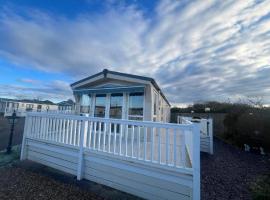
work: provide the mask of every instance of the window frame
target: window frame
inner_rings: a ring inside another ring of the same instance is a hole
[[[124,97],[124,93],[112,93],[109,95],[109,99],[108,106],[109,106],[108,111],[109,118],[116,119],[122,119],[124,109],[123,106],[124,108],[123,101]],[[111,116],[111,109],[112,97],[122,97],[121,101],[120,99],[121,105],[121,111],[120,118],[116,118]]]
[[[127,119],[130,120],[134,120],[143,121],[144,119],[144,111],[145,107],[144,109],[145,101],[144,103],[145,99],[145,92],[129,92],[131,93],[127,93],[127,105],[126,103],[127,111],[126,109],[127,115]],[[131,107],[130,106],[130,100],[131,94],[135,94],[137,93],[141,93],[142,95],[141,94],[142,98],[142,115],[131,115],[130,112],[129,113]],[[134,118],[136,119],[131,119]]]
[[[158,103],[159,105],[159,93],[155,90],[153,90],[153,121],[157,121],[158,117],[159,107]]]
[[[94,103],[93,116],[95,117],[106,118],[106,114],[108,109],[107,107],[108,101],[108,94],[106,93],[104,94],[95,94]],[[105,101],[104,108],[105,106],[104,111],[104,116],[100,117],[102,116],[97,116],[96,112],[97,98],[100,97],[104,97],[105,99]]]
[[[80,100],[80,108],[79,106],[80,110],[79,109],[80,113],[87,114],[91,113],[92,107],[91,103],[92,101],[92,95],[90,94],[82,94]],[[89,99],[88,98],[89,104],[87,105],[82,105],[83,97],[84,95],[88,97]],[[82,112],[82,107],[86,107],[87,108],[87,112]],[[62,109],[65,110],[65,106],[63,106]]]

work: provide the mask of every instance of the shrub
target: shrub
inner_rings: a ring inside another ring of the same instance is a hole
[[[226,114],[224,121],[225,131],[224,135],[224,139],[228,140],[237,145],[241,147],[245,144],[247,144],[252,147],[262,147],[269,152],[270,150],[270,114],[269,110],[254,108],[250,108],[246,110],[239,112],[233,112]]]
[[[257,200],[265,200],[270,199],[270,174],[266,175],[265,175],[258,178],[258,180],[251,185],[252,197],[252,199]]]

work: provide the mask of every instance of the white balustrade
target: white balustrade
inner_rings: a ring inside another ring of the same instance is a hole
[[[192,169],[194,164],[194,157],[199,151],[199,132],[196,132],[197,125],[186,120],[184,124],[178,124],[127,120],[89,117],[73,115],[65,115],[46,113],[28,113],[26,122],[27,129],[25,133],[28,138],[50,141],[56,143],[78,147],[84,151],[92,151],[98,153],[109,155],[132,160],[135,162],[141,162],[173,168],[179,168]],[[82,137],[84,141],[82,142]]]

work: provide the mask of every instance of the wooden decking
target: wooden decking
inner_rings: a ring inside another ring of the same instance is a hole
[[[184,156],[183,153],[180,153],[183,148],[180,142],[176,144],[176,151],[178,155],[174,156],[174,146],[173,137],[169,137],[170,141],[169,147],[168,160],[166,160],[166,143],[158,141],[158,137],[155,133],[152,139],[147,133],[147,137],[146,142],[144,142],[144,135],[140,136],[134,134],[133,139],[132,137],[130,129],[129,132],[124,132],[120,143],[120,135],[118,132],[114,140],[114,135],[109,135],[107,132],[104,139],[104,131],[94,136],[93,131],[91,136],[92,140],[90,142],[89,138],[86,138],[87,147],[92,150],[95,150],[101,152],[105,152],[117,155],[124,155],[127,157],[140,160],[145,160],[152,161],[156,163],[164,163],[168,162],[168,164],[173,166],[175,164],[178,166],[184,166],[188,168],[192,167],[191,161],[189,155],[186,150]],[[59,135],[64,134],[60,132],[51,132],[50,134],[52,138],[59,138]],[[65,144],[69,145],[69,143],[65,141],[56,141],[60,144],[58,145]],[[77,139],[73,145],[78,147],[79,143],[79,139]],[[181,135],[179,135],[175,138],[179,141],[181,141]],[[46,142],[54,142],[55,140],[46,139]],[[176,158],[176,163],[174,163],[174,158]],[[153,147],[151,141],[153,138]],[[165,141],[162,138],[161,141]],[[172,131],[170,134],[173,135]],[[127,135],[127,138],[124,136]]]
[[[37,113],[31,113],[26,118],[26,123],[22,148],[21,159],[29,159],[40,163],[66,172],[77,176],[78,181],[83,178],[93,181],[148,199],[199,199],[200,183],[200,174],[199,133],[199,129],[196,125],[190,124],[184,125],[124,120],[116,120],[100,118],[93,118],[70,115],[57,115]]]

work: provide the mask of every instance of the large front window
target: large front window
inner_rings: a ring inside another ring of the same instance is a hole
[[[91,101],[91,97],[89,95],[85,94],[83,94],[81,98],[80,112],[83,113],[90,113]]]
[[[133,120],[143,120],[143,108],[144,98],[144,94],[140,92],[141,93],[130,93],[129,96],[129,100],[128,119]]]
[[[94,116],[97,117],[105,117],[106,103],[106,94],[97,94],[95,100],[95,107]]]
[[[117,93],[119,94],[111,94],[110,103],[110,112],[109,110],[110,118],[112,118],[121,119],[122,117],[122,110],[123,98],[123,94],[121,93]]]

